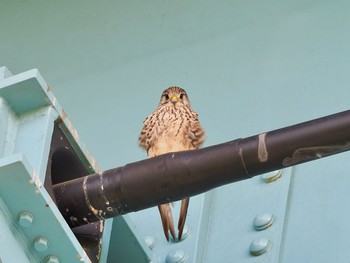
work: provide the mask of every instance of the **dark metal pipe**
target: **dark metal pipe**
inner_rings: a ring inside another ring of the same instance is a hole
[[[117,168],[54,185],[54,192],[59,209],[67,221],[72,227],[142,209],[196,195],[222,185],[250,178],[256,175],[291,166],[348,150],[350,149],[350,110],[340,113],[295,125],[250,137],[233,141],[197,150],[170,153],[133,163]]]

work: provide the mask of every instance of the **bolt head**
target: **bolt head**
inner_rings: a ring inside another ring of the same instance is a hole
[[[33,222],[33,215],[31,213],[27,212],[21,212],[19,215],[18,222],[21,227],[27,228],[31,226]]]
[[[182,263],[186,262],[187,258],[187,257],[186,253],[182,250],[181,249],[177,249],[169,252],[166,258],[166,263]]]
[[[47,250],[48,248],[49,242],[48,244],[48,239],[44,237],[37,237],[34,241],[34,249],[38,252],[43,252]]]
[[[253,241],[252,242],[249,249],[250,253],[254,256],[258,256],[264,253],[270,249],[271,245],[271,243],[268,239],[264,238],[258,238]]]
[[[275,218],[271,213],[261,213],[256,216],[253,223],[254,224],[254,228],[259,231],[264,230],[272,226],[273,222],[274,222]]]
[[[151,236],[148,236],[144,237],[144,240],[147,246],[152,250],[155,246],[157,243],[157,241],[155,237]]]
[[[59,257],[53,256],[47,256],[44,260],[45,263],[60,263],[59,259],[57,258]]]

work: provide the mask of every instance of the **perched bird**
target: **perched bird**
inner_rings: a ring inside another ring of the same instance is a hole
[[[204,141],[205,134],[198,120],[198,114],[191,109],[189,99],[185,90],[179,87],[172,86],[168,88],[162,93],[159,104],[155,111],[148,116],[144,121],[144,125],[139,138],[139,145],[147,151],[148,157],[152,157],[170,152],[182,151],[186,150],[197,149]],[[173,219],[170,204],[164,204],[158,206],[161,217],[165,237],[169,242],[169,230],[174,240],[176,240],[175,235]],[[181,203],[180,214],[178,224],[178,240],[181,240],[182,234],[186,219],[187,211],[189,203],[189,198],[184,198]]]

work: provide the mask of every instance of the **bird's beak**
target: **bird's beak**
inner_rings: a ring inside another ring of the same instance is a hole
[[[173,103],[175,105],[179,100],[180,99],[176,96],[172,96],[170,99],[171,103]]]

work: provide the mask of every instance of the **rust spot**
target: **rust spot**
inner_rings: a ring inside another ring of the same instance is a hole
[[[61,117],[62,121],[64,121],[67,117],[67,115],[63,109],[62,108]]]
[[[50,93],[48,92],[52,92],[52,90],[50,86],[47,87],[47,92]]]

